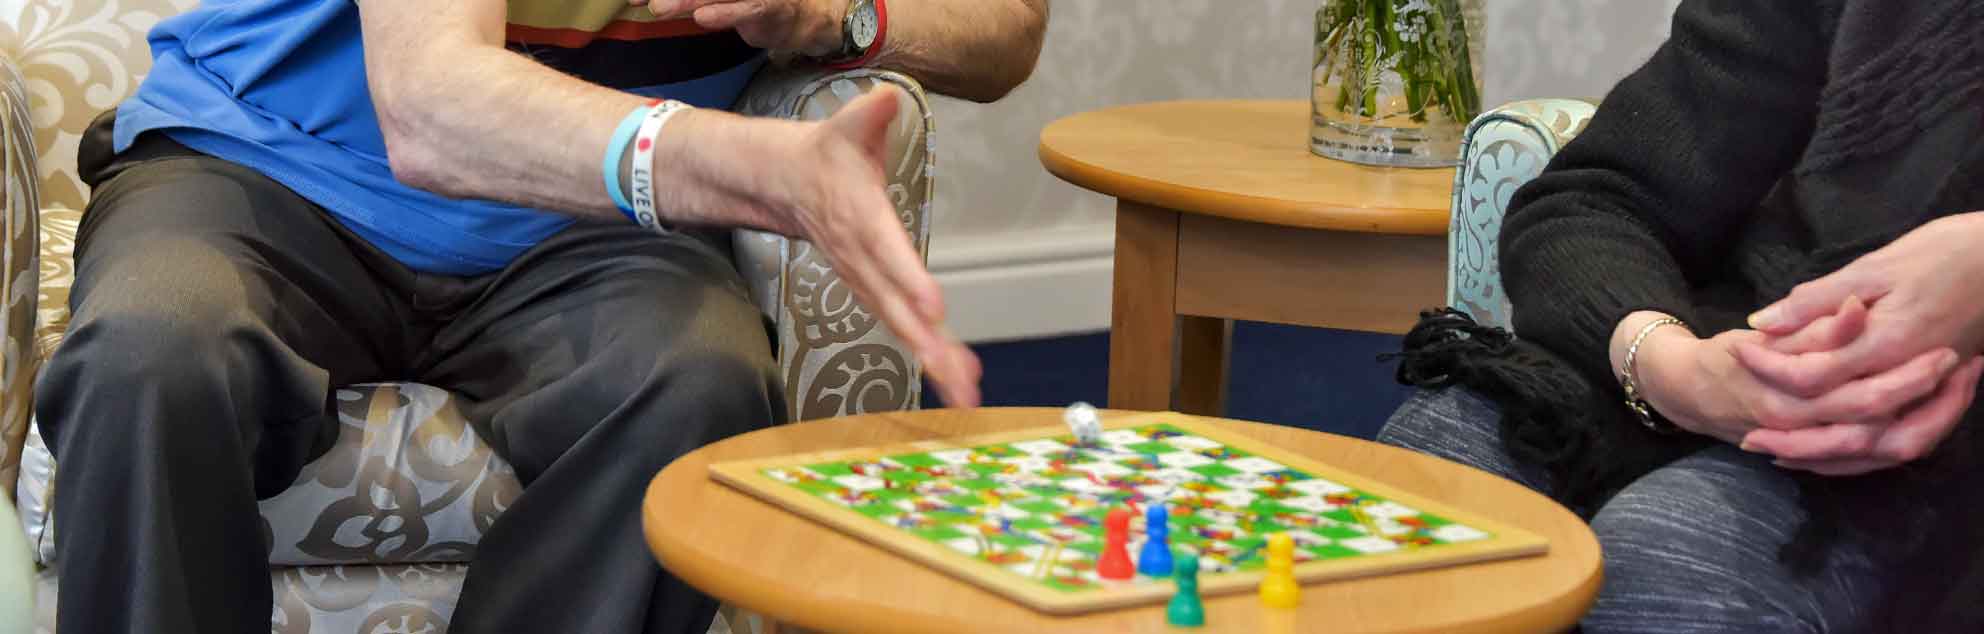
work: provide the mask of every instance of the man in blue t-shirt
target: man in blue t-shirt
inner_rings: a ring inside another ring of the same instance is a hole
[[[685,632],[707,625],[714,604],[658,569],[643,545],[638,508],[647,480],[669,461],[708,442],[780,420],[785,409],[763,325],[727,255],[726,229],[746,226],[808,239],[828,254],[858,298],[909,344],[948,404],[976,404],[977,358],[942,330],[943,303],[884,192],[884,137],[901,97],[890,88],[854,100],[826,122],[750,119],[723,112],[771,51],[844,67],[879,66],[910,72],[936,91],[985,102],[1003,96],[1030,74],[1041,45],[1049,0],[214,0],[158,25],[150,35],[156,65],[135,96],[90,129],[78,154],[93,194],[80,233],[69,336],[37,384],[37,414],[63,468],[54,503],[62,522],[59,621],[64,632],[265,632],[272,602],[258,501],[285,489],[337,434],[332,388],[365,381],[414,380],[454,391],[474,428],[514,467],[525,489],[480,541],[451,625],[451,632]]]

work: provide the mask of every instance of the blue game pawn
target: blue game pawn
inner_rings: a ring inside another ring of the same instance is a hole
[[[1160,578],[1170,576],[1174,573],[1173,558],[1169,545],[1168,532],[1168,512],[1162,504],[1153,504],[1147,508],[1146,523],[1146,540],[1143,545],[1138,558],[1138,572],[1146,576]]]

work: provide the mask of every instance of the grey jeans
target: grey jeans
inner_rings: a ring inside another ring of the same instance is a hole
[[[1887,581],[1863,544],[1842,540],[1829,553],[1817,574],[1794,576],[1775,555],[1805,518],[1794,482],[1763,457],[1722,445],[1690,455],[1640,478],[1607,503],[1590,523],[1604,551],[1604,586],[1581,628],[1588,633],[1859,632],[1873,630],[1871,602]],[[1498,430],[1499,413],[1493,404],[1461,388],[1417,392],[1393,415],[1378,440],[1475,467],[1549,494],[1554,484],[1538,468],[1518,463],[1503,449]]]

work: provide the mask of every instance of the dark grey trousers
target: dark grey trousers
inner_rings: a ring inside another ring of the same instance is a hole
[[[524,492],[486,533],[474,557],[451,632],[694,632],[706,627],[715,604],[661,570],[644,545],[639,508],[647,481],[669,461],[709,442],[780,421],[784,411],[764,324],[723,249],[688,233],[659,237],[631,225],[579,224],[538,245],[499,273],[467,279],[417,274],[346,232],[321,209],[260,174],[150,135],[121,157],[109,155],[107,118],[84,140],[81,162],[95,190],[81,227],[68,337],[37,383],[37,413],[62,469],[53,504],[61,518],[59,624],[65,634],[144,632],[269,633],[272,595],[256,500],[280,492],[335,438],[334,387],[365,381],[414,380],[457,392],[463,411],[524,482]]]
[[[1842,540],[1828,555],[1818,574],[1795,576],[1780,563],[1776,554],[1805,518],[1794,482],[1763,457],[1723,445],[1685,457],[1634,482],[1599,511],[1591,524],[1604,552],[1604,583],[1594,606],[1581,625],[1590,634],[1628,633],[1857,632],[1874,630],[1871,602],[1900,570],[1875,564],[1864,545]],[[1514,460],[1503,450],[1498,431],[1499,413],[1491,403],[1461,388],[1418,392],[1390,419],[1378,440],[1482,469],[1548,494],[1553,486],[1546,474]]]

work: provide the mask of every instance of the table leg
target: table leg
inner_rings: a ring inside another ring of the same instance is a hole
[[[1175,310],[1179,216],[1178,212],[1121,199],[1116,218],[1116,243],[1112,300],[1112,321],[1109,375],[1109,408],[1140,410],[1164,410],[1171,409],[1178,347],[1177,316]]]
[[[1225,319],[1189,316],[1181,316],[1179,320],[1179,347],[1178,376],[1174,394],[1176,398],[1175,409],[1185,413],[1209,416],[1223,416],[1228,383],[1229,351],[1233,323]]]

